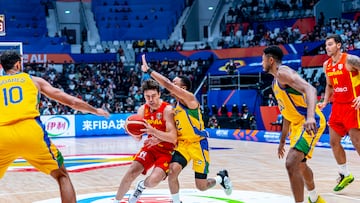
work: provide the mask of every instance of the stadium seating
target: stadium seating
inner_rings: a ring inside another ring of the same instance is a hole
[[[92,8],[100,35],[101,40],[128,40],[151,39],[168,39],[174,28],[177,22],[177,20],[181,14],[184,8],[184,1],[179,0],[175,1],[161,0],[136,0],[119,2],[107,0],[109,1],[92,1]]]

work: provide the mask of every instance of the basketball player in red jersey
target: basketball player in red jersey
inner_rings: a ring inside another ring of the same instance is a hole
[[[327,37],[325,43],[327,55],[331,57],[331,58],[324,62],[323,67],[327,82],[325,92],[324,101],[318,105],[321,109],[325,107],[329,101],[329,100],[332,95],[332,111],[328,122],[330,137],[330,144],[339,168],[339,176],[338,183],[333,190],[336,191],[340,191],[343,189],[355,179],[350,172],[346,164],[346,154],[341,144],[341,139],[347,134],[349,135],[353,144],[353,145],[360,156],[360,119],[359,115],[360,101],[360,58],[354,55],[341,52],[342,45],[341,38],[339,35],[334,34]],[[344,114],[346,111],[346,117]]]
[[[136,154],[133,162],[121,181],[119,189],[118,189],[114,203],[119,203],[129,189],[131,184],[141,173],[145,175],[148,170],[153,166],[154,167],[150,175],[143,180],[139,181],[133,194],[129,198],[128,203],[136,203],[145,188],[157,186],[161,181],[165,179],[169,170],[169,165],[171,161],[173,152],[177,139],[177,132],[174,119],[174,111],[170,104],[163,102],[160,98],[160,85],[154,80],[150,79],[143,82],[142,87],[143,92],[146,103],[139,108],[137,114],[143,116],[147,123],[145,131],[148,136],[144,143],[144,145],[138,153]]]

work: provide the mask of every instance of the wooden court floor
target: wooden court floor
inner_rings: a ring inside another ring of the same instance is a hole
[[[290,186],[284,164],[285,160],[277,158],[277,144],[259,143],[247,141],[221,140],[219,139],[209,139],[210,147],[214,148],[210,153],[211,159],[210,172],[210,176],[215,176],[218,171],[224,168],[228,169],[235,190],[265,192],[291,196]],[[360,202],[360,158],[355,151],[347,151],[348,161],[350,169],[355,177],[355,181],[342,192],[336,194],[331,191],[335,185],[337,176],[337,166],[330,149],[324,148],[316,148],[312,159],[308,162],[314,173],[317,191],[330,203],[353,203]],[[24,203],[31,202],[59,197],[58,186],[56,182],[51,177],[39,172],[20,172],[8,171],[2,180],[0,180],[0,202],[19,202]],[[53,142],[58,145],[64,156],[73,155],[100,154],[133,154],[138,150],[141,144],[128,137],[100,137],[95,138],[64,138],[53,139]],[[107,167],[82,172],[70,173],[74,186],[78,195],[91,193],[106,192],[115,192],[125,171],[127,170],[128,165],[123,166]],[[181,188],[194,189],[194,176],[189,165],[181,174]],[[167,189],[167,181],[161,183],[157,188]],[[218,185],[215,189],[221,189]]]

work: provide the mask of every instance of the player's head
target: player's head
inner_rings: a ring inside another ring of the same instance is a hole
[[[277,66],[281,64],[282,63],[283,53],[281,49],[277,46],[273,45],[275,46],[270,46],[266,48],[263,50],[262,61],[263,70],[268,73],[272,66]]]
[[[145,80],[142,84],[142,88],[145,100],[148,105],[153,108],[158,108],[160,104],[160,87],[159,83],[152,79],[147,79],[149,80]]]
[[[328,56],[332,56],[336,54],[341,51],[342,44],[342,40],[340,36],[341,35],[335,34],[330,34],[332,35],[327,36],[325,41],[325,45],[326,51]]]
[[[14,51],[4,51],[3,53],[2,51],[0,58],[0,62],[5,72],[9,70],[14,68],[18,71],[21,71],[22,64],[21,63],[21,55]]]
[[[179,87],[184,89],[188,91],[191,91],[192,86],[191,82],[189,78],[185,76],[178,76],[173,79],[173,83]]]

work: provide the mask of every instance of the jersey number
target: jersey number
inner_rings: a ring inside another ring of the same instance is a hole
[[[336,85],[338,84],[338,79],[337,78],[333,78],[333,84]]]
[[[3,90],[4,100],[5,105],[6,107],[9,103],[14,104],[21,102],[23,99],[23,95],[21,87],[17,86],[15,86],[8,89],[6,88],[1,89]]]
[[[178,131],[181,131],[182,129],[182,127],[180,125],[180,121],[179,120],[175,120],[175,123]]]

